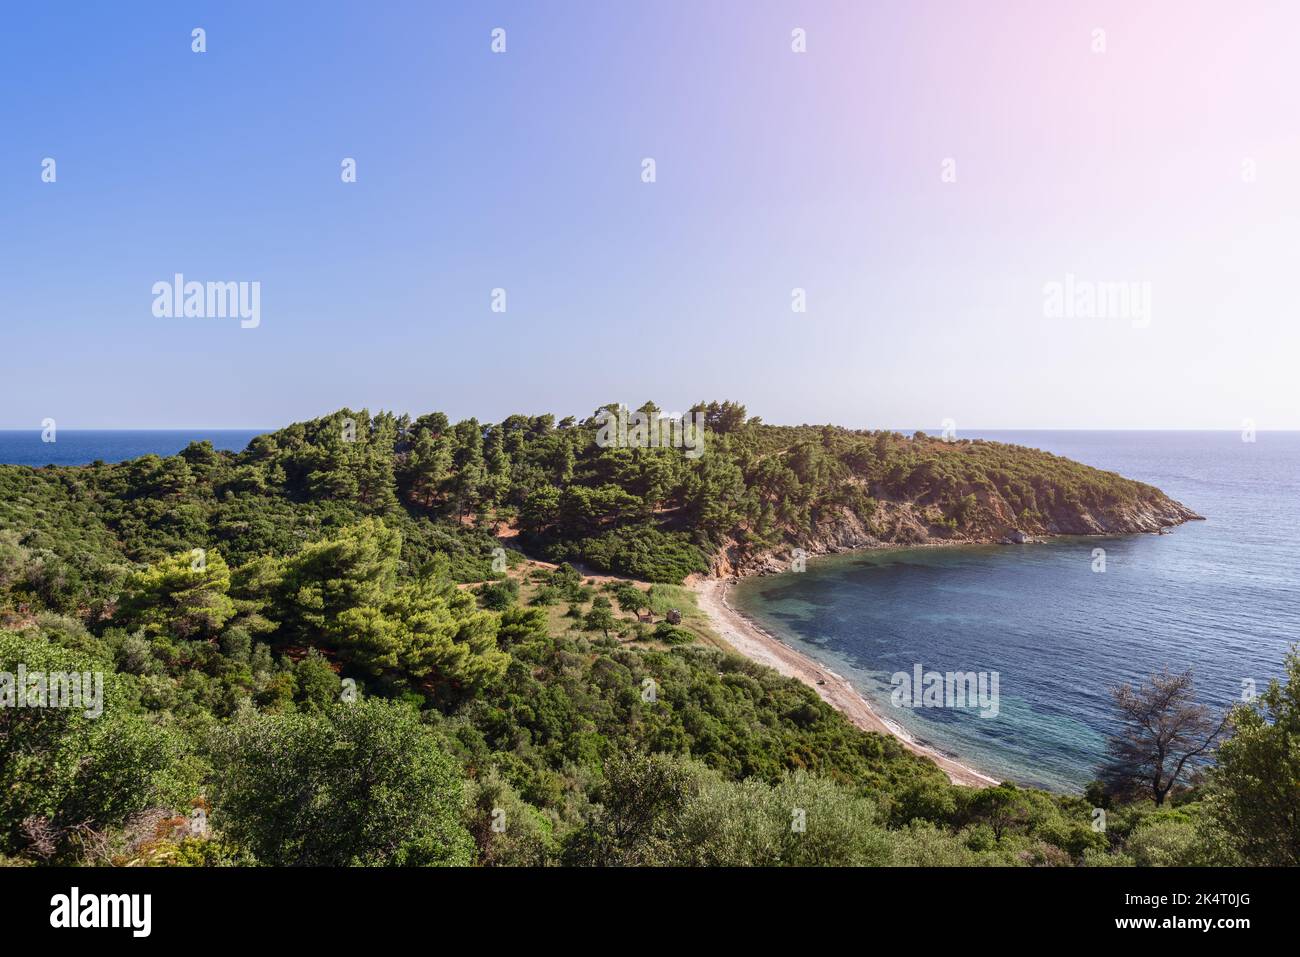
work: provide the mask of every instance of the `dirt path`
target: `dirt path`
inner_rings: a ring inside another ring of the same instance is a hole
[[[999,783],[996,779],[986,776],[942,753],[918,743],[902,728],[881,718],[847,680],[770,635],[732,608],[726,600],[727,580],[705,579],[692,582],[700,607],[709,617],[715,629],[738,653],[809,685],[828,703],[843,713],[861,729],[895,736],[911,751],[931,759],[946,772],[954,784],[975,787],[985,787]]]

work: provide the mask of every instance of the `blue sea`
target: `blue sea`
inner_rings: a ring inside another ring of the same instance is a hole
[[[175,455],[193,441],[210,441],[217,450],[243,451],[251,439],[270,430],[56,430],[53,442],[44,442],[41,429],[31,430],[0,430],[0,463],[38,467],[49,465],[86,465],[98,460],[107,463],[116,463],[148,454],[163,456]]]
[[[1260,690],[1281,673],[1284,653],[1300,636],[1300,433],[1259,432],[1252,444],[1235,432],[992,432],[962,432],[963,439],[977,437],[1035,447],[1155,485],[1206,518],[1161,535],[1060,539],[1045,544],[897,549],[861,552],[810,560],[805,572],[742,581],[731,593],[735,606],[774,634],[850,680],[882,714],[918,738],[993,776],[1074,793],[1093,779],[1114,721],[1110,692],[1119,682],[1137,682],[1162,669],[1193,671],[1199,699],[1220,708],[1239,700],[1248,679]],[[974,709],[893,707],[890,676],[919,664],[927,671],[998,672],[1000,703],[998,716],[982,719]],[[1105,548],[1105,571],[1093,571],[1096,548]]]

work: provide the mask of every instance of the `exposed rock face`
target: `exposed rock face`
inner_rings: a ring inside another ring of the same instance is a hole
[[[795,538],[776,548],[755,551],[731,540],[712,557],[711,572],[716,577],[742,577],[791,571],[801,557],[840,553],[856,549],[916,545],[970,544],[1027,544],[1060,535],[1111,535],[1158,532],[1203,517],[1153,488],[1149,498],[1103,511],[1054,508],[1043,521],[1022,526],[999,497],[982,496],[980,519],[959,530],[937,522],[934,508],[904,501],[880,501],[869,523],[844,507],[817,522],[810,536]]]

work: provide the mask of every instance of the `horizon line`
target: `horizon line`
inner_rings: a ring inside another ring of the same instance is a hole
[[[1165,427],[1088,427],[999,426],[956,429],[956,440],[960,441],[964,434],[987,432],[1206,432],[1239,433],[1243,428]],[[66,433],[99,432],[254,432],[260,434],[269,434],[309,420],[297,420],[283,425],[264,427],[242,426],[170,426],[58,427],[58,431]],[[893,432],[908,435],[917,432],[940,434],[944,431],[942,427],[935,428],[848,426],[830,422],[783,423],[763,421],[762,425],[793,428],[830,426],[850,431]],[[0,433],[39,434],[44,431],[42,426],[30,427],[0,427]],[[1254,428],[1255,433],[1279,433],[1300,432],[1298,428]],[[483,422],[485,426],[499,423]]]

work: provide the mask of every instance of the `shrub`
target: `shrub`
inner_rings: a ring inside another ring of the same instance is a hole
[[[396,703],[364,698],[352,704],[338,703],[322,714],[252,715],[218,731],[214,744],[213,823],[266,864],[319,866],[465,864],[473,860],[472,840],[460,821],[462,794],[458,770],[413,709]]]

